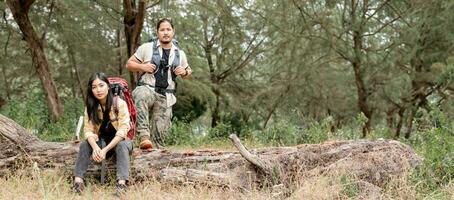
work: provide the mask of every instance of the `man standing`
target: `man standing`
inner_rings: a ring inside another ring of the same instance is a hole
[[[139,145],[141,149],[145,149],[158,148],[164,147],[164,138],[171,127],[172,107],[176,102],[175,92],[176,86],[175,80],[178,75],[185,79],[191,78],[192,71],[188,64],[185,53],[173,42],[175,31],[174,27],[170,19],[164,18],[157,23],[157,40],[146,43],[140,46],[137,50],[134,55],[129,58],[126,66],[129,71],[135,72],[139,72],[138,85],[133,92],[133,96],[138,115],[137,118],[137,131],[141,140]]]

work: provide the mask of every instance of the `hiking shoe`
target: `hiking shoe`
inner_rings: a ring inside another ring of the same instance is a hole
[[[152,149],[153,147],[152,143],[149,139],[145,138],[142,138],[140,143],[139,145],[140,149]]]
[[[84,186],[83,182],[75,182],[71,189],[73,192],[79,194],[80,196],[83,190],[84,190]]]
[[[121,195],[125,194],[128,188],[129,187],[125,184],[118,184],[117,182],[116,187],[116,194],[117,196],[121,196]]]

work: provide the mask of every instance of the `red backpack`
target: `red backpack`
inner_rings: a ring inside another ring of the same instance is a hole
[[[132,140],[133,140],[135,135],[136,129],[136,124],[137,114],[133,99],[131,94],[128,88],[128,84],[127,81],[121,78],[117,77],[110,77],[108,78],[113,95],[113,102],[114,110],[117,117],[119,113],[118,104],[118,98],[120,98],[124,100],[127,104],[130,116],[130,129],[127,134],[127,137]]]

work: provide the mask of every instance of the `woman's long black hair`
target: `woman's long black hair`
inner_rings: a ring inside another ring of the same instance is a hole
[[[113,95],[110,88],[110,84],[107,77],[104,73],[100,72],[96,72],[89,78],[87,90],[87,97],[85,102],[87,107],[87,111],[89,120],[90,121],[94,124],[101,124],[102,122],[98,113],[98,108],[100,104],[99,100],[94,96],[92,89],[92,84],[95,79],[98,78],[103,81],[107,83],[108,91],[106,102],[106,107],[104,111],[106,113],[110,113],[111,108],[113,100]]]

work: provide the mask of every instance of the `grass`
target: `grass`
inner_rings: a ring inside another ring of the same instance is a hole
[[[115,188],[113,184],[109,184],[101,185],[98,181],[90,180],[87,181],[85,190],[81,196],[70,192],[71,181],[67,179],[68,175],[62,172],[53,170],[43,171],[35,169],[24,169],[5,177],[0,178],[0,199],[46,199],[50,200],[57,199],[119,199],[115,194]],[[132,184],[126,194],[120,199],[134,199],[139,200],[144,199],[185,199],[189,200],[210,199],[241,199],[260,200],[284,198],[283,195],[270,189],[246,191],[227,189],[191,184],[178,185],[161,183],[155,180],[147,180]],[[316,177],[297,187],[293,193],[285,197],[287,199],[356,199],[362,194],[358,194],[358,182],[345,176],[339,176],[338,178]],[[454,183],[452,182],[429,194],[421,194],[417,189],[418,185],[412,185],[411,182],[405,179],[392,180],[377,197],[381,199],[454,199]]]
[[[119,199],[115,194],[115,188],[113,184],[100,185],[97,181],[88,181],[85,189],[82,195],[80,196],[71,192],[71,181],[64,178],[68,175],[57,171],[45,171],[39,172],[36,170],[25,169],[9,176],[0,178],[0,199],[84,199]],[[183,185],[163,184],[154,180],[147,180],[142,182],[134,184],[130,187],[125,196],[125,199],[142,199],[146,200],[153,199],[273,199],[271,193],[259,191],[255,191],[247,193],[243,193],[226,189],[216,188],[212,188],[205,186],[200,186],[189,184]]]

